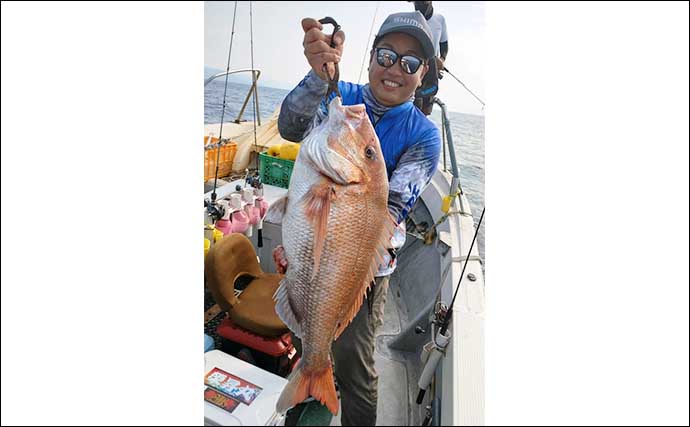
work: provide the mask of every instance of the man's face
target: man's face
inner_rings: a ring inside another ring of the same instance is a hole
[[[428,65],[424,64],[413,74],[406,73],[400,65],[401,55],[411,55],[421,59],[423,57],[421,45],[415,38],[403,33],[391,33],[383,37],[376,46],[376,48],[387,48],[398,54],[396,62],[391,66],[386,68],[378,64],[375,51],[371,54],[369,70],[369,83],[373,94],[380,103],[386,106],[395,106],[407,101],[421,84],[423,78],[428,69]]]

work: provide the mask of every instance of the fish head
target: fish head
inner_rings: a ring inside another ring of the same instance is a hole
[[[366,185],[371,182],[382,183],[387,183],[387,175],[380,143],[363,104],[343,106],[340,98],[336,97],[329,103],[329,113],[327,118],[320,127],[316,128],[303,143],[301,154],[303,150],[318,170],[336,183],[342,185],[361,184]]]

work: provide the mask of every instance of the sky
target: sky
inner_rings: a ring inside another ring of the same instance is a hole
[[[329,15],[339,23],[346,36],[344,50],[340,65],[340,80],[364,83],[368,82],[367,63],[362,67],[363,57],[367,56],[375,33],[388,15],[392,13],[414,10],[413,3],[405,1],[357,2],[289,2],[254,1],[252,7],[254,67],[261,70],[260,85],[289,89],[293,88],[310,69],[303,52],[302,40],[304,35],[300,22],[303,17],[322,18]],[[480,98],[486,103],[484,74],[485,40],[484,2],[434,2],[434,13],[440,13],[445,17],[448,29],[449,45],[446,67]],[[204,46],[204,66],[226,70],[235,2],[224,2],[206,1],[205,5]],[[231,54],[230,69],[251,68],[250,10],[248,1],[239,1],[237,5],[237,13]],[[483,115],[482,105],[447,73],[439,84],[440,89],[437,95],[452,111]],[[324,30],[330,33],[333,26],[327,25]]]

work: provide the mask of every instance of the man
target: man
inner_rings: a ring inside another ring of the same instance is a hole
[[[338,86],[344,105],[364,104],[381,144],[389,180],[388,209],[399,225],[392,241],[392,247],[401,247],[405,240],[404,221],[417,199],[436,171],[441,148],[439,129],[412,104],[413,96],[428,69],[435,53],[429,27],[421,12],[391,14],[384,22],[376,36],[371,52],[369,68],[369,84],[361,85],[339,81]],[[367,299],[349,326],[333,345],[335,373],[341,396],[342,425],[376,425],[376,419],[378,378],[374,366],[375,329],[383,323],[383,313],[389,276],[395,269],[396,261],[392,251],[390,257],[382,264]],[[282,103],[278,124],[281,137],[293,141],[301,141],[328,113],[326,99],[328,74],[325,70],[326,63],[338,63],[343,52],[344,34],[340,31],[334,35],[335,48],[330,47],[331,36],[321,33],[322,25],[314,19],[302,19],[304,53],[312,69]],[[279,272],[284,272],[287,264],[284,260],[276,259]]]
[[[441,14],[434,13],[432,1],[414,1],[414,6],[416,10],[423,14],[431,30],[432,39],[435,51],[436,60],[430,68],[430,72],[426,75],[421,87],[415,94],[415,104],[427,117],[431,112],[433,108],[433,99],[438,90],[438,79],[442,78],[442,72],[448,51],[448,40],[447,29],[445,19]]]

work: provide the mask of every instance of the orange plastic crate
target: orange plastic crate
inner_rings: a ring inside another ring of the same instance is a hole
[[[228,175],[232,172],[232,165],[237,149],[237,144],[232,141],[225,141],[220,144],[220,155],[218,159],[218,138],[205,136],[204,139],[204,182],[212,179],[215,175],[216,163],[217,157],[219,166],[218,175],[220,177],[224,177]]]

